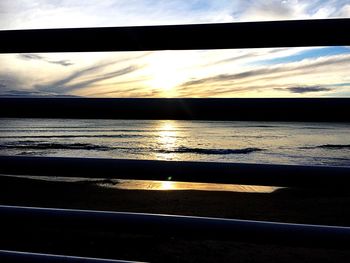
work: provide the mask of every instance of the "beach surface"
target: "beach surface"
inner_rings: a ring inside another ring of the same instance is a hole
[[[89,181],[63,182],[4,176],[0,176],[0,204],[5,205],[103,210],[202,216],[298,223],[350,226],[350,194],[347,190],[327,189],[318,190],[276,189],[271,192],[246,192],[191,190],[142,190],[120,189],[115,186],[115,182],[107,180],[99,181]],[[298,247],[290,247],[282,245],[245,243],[245,242],[167,238],[155,235],[137,235],[113,231],[109,232],[87,229],[82,226],[70,230],[57,228],[48,229],[39,226],[28,229],[24,227],[27,222],[23,222],[23,226],[2,226],[5,230],[0,242],[3,249],[48,253],[157,262],[240,262],[348,262],[350,258],[350,251],[343,249],[329,249]]]

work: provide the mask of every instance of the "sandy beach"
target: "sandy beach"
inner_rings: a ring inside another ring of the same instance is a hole
[[[27,206],[103,210],[204,216],[315,224],[350,226],[350,192],[327,189],[315,191],[305,191],[293,189],[279,189],[269,193],[248,193],[224,191],[166,190],[161,191],[116,189],[111,181],[95,182],[88,181],[72,182],[58,182],[0,176],[0,204],[5,205],[23,205]],[[296,262],[344,262],[350,260],[350,251],[339,249],[329,249],[294,247],[265,244],[250,244],[242,242],[207,240],[187,240],[161,237],[157,236],[137,236],[124,233],[104,232],[79,228],[70,231],[61,229],[43,229],[39,226],[35,229],[27,229],[15,226],[8,226],[0,242],[3,249],[52,253],[157,262],[266,262],[271,261]]]

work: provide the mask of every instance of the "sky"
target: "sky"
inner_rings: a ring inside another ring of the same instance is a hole
[[[196,98],[213,97],[350,97],[350,47],[302,47],[290,48],[173,51],[139,52],[46,53],[24,54],[0,54],[0,96],[5,97],[154,97],[168,98],[175,97],[192,97]],[[181,24],[303,19],[338,18],[350,18],[350,2],[339,0],[282,0],[262,0],[258,1],[248,0],[201,0],[107,0],[103,1],[81,0],[0,0],[0,30],[42,28],[91,27]]]

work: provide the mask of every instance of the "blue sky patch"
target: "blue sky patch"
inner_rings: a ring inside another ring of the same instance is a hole
[[[311,50],[302,51],[299,53],[289,56],[271,59],[260,61],[254,64],[257,65],[271,65],[278,64],[295,62],[300,61],[304,59],[315,58],[344,54],[350,54],[350,47],[337,46],[335,47],[328,47],[311,49]]]

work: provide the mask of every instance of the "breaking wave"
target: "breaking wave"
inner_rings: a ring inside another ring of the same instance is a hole
[[[104,135],[106,134],[98,135],[99,134],[93,135],[87,135],[84,134],[80,135],[28,135],[20,136],[22,135],[16,136],[10,136],[12,135],[6,136],[0,136],[0,138],[10,139],[11,138],[17,138],[21,139],[26,138],[24,139],[37,138],[128,138],[143,137],[147,137],[147,135],[132,135],[128,134],[114,135]]]
[[[350,149],[350,145],[348,144],[325,144],[323,145],[314,146],[304,147],[299,147],[302,149],[319,149],[317,148],[326,149]]]
[[[179,147],[174,149],[168,150],[158,150],[158,152],[165,153],[194,153],[198,154],[215,155],[239,154],[247,154],[264,150],[260,148],[256,148],[252,147],[251,148],[231,149],[215,149],[195,148],[183,147]]]
[[[0,149],[37,149],[41,150],[50,149],[57,150],[68,149],[89,150],[99,150],[106,151],[111,149],[110,147],[99,145],[84,143],[74,143],[68,144],[60,143],[38,142],[33,142],[29,141],[31,142],[21,142],[5,144],[0,145]]]

